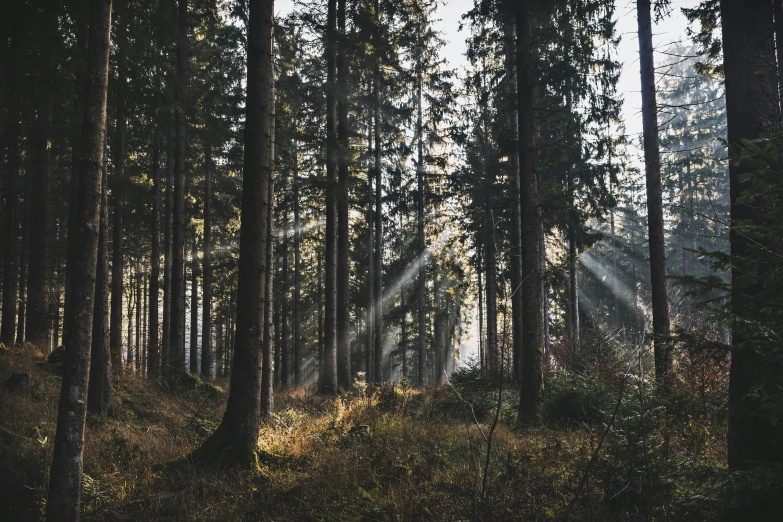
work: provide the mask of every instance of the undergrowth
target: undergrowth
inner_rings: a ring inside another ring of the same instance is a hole
[[[115,383],[114,407],[108,416],[88,416],[84,461],[83,520],[718,520],[727,502],[724,431],[719,415],[707,415],[702,396],[682,391],[660,398],[641,382],[630,382],[613,421],[617,384],[583,373],[562,373],[548,377],[544,425],[520,428],[514,423],[518,397],[514,385],[506,384],[487,468],[486,442],[497,404],[497,383],[471,367],[460,369],[446,388],[418,391],[405,384],[366,388],[360,386],[338,397],[322,397],[301,388],[276,394],[276,412],[260,432],[261,474],[229,468],[200,468],[183,459],[217,427],[225,404],[225,381],[209,387],[187,379],[172,387],[123,374]],[[34,347],[0,349],[0,381],[15,373],[29,373],[30,386],[17,391],[0,390],[0,520],[39,520],[43,517],[61,377]],[[605,430],[606,440],[599,451],[598,444]]]

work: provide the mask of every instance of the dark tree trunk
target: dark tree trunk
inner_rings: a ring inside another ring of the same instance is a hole
[[[348,71],[346,31],[346,0],[338,0],[337,15],[337,56],[336,60],[337,74],[338,158],[338,184],[337,211],[338,217],[337,270],[337,369],[339,386],[346,389],[351,386],[350,318],[349,255],[349,233],[348,196],[349,174],[348,170],[349,140],[347,92],[348,88]]]
[[[488,187],[485,205],[486,219],[486,235],[487,239],[485,256],[486,268],[486,327],[487,335],[485,353],[490,374],[497,375],[500,370],[500,355],[498,342],[497,319],[497,291],[498,287],[496,267],[495,236],[494,216],[492,204],[493,180],[489,176],[487,181]]]
[[[160,375],[159,312],[158,308],[159,298],[160,263],[160,205],[161,201],[160,186],[160,146],[157,128],[153,135],[152,178],[153,183],[152,220],[151,230],[152,230],[149,289],[149,317],[148,321],[149,335],[147,347],[148,353],[148,376],[153,379]]]
[[[109,338],[109,270],[108,257],[109,242],[108,201],[108,165],[104,160],[102,168],[101,192],[97,254],[97,262],[95,276],[95,295],[92,330],[88,396],[88,411],[95,413],[106,413],[111,406],[112,390],[112,365]]]
[[[274,0],[250,0],[249,5],[247,48],[247,89],[244,166],[238,278],[237,326],[231,374],[230,392],[225,413],[218,428],[193,455],[196,459],[233,460],[257,469],[258,465],[257,454],[261,408],[261,382],[263,322],[269,294],[266,287],[268,265],[267,248],[271,247],[268,240],[270,213],[268,207],[273,201],[269,193],[273,167],[274,101],[273,46]]]
[[[141,326],[142,310],[142,280],[140,266],[140,261],[137,257],[135,265],[135,336],[134,355],[135,369],[138,375],[141,369],[142,349],[142,330]]]
[[[326,229],[325,252],[325,313],[324,336],[324,369],[321,381],[321,391],[325,393],[335,393],[338,389],[337,366],[337,303],[338,223],[337,159],[339,153],[336,130],[337,111],[336,92],[337,88],[336,81],[337,54],[336,49],[337,29],[336,0],[328,0],[326,57],[327,67],[326,108],[327,112],[326,119],[327,146],[326,159]]]
[[[475,248],[476,250],[476,264],[478,299],[478,330],[479,352],[479,357],[480,369],[482,373],[486,373],[486,358],[484,332],[484,288],[482,274],[483,270],[482,261],[482,252],[484,247],[477,235]]]
[[[299,179],[299,170],[297,144],[294,140],[293,147],[293,181],[294,203],[294,280],[293,313],[292,319],[293,323],[293,349],[292,353],[293,357],[294,385],[298,387],[301,383],[301,308],[300,302],[301,298],[301,263],[300,240]]]
[[[212,366],[211,319],[212,289],[211,258],[211,209],[212,161],[212,152],[211,145],[207,143],[205,147],[205,181],[204,204],[204,227],[202,273],[203,298],[202,309],[202,342],[201,373],[207,379],[213,379]]]
[[[282,290],[281,286],[282,282],[280,275],[281,269],[281,252],[279,248],[274,251],[275,261],[273,268],[275,271],[275,277],[273,278],[274,305],[273,317],[274,327],[274,383],[277,387],[281,387],[281,369],[282,365],[281,361],[282,343],[281,326]]]
[[[281,378],[281,384],[283,388],[289,387],[290,365],[289,357],[290,353],[289,322],[289,291],[290,289],[288,275],[288,231],[287,214],[284,208],[281,211],[283,233],[281,241],[281,253],[282,271],[280,281],[281,315],[281,334],[282,338],[281,349],[281,364],[280,368]]]
[[[433,324],[433,350],[435,362],[435,384],[439,387],[445,385],[445,353],[443,341],[443,315],[441,299],[441,278],[438,263],[433,263],[435,271],[434,278],[433,307],[434,311]]]
[[[783,463],[783,428],[770,417],[765,390],[779,389],[780,377],[777,373],[779,353],[769,354],[760,351],[753,331],[743,323],[758,319],[759,311],[770,304],[757,302],[761,284],[758,280],[748,281],[743,264],[752,262],[758,245],[739,230],[737,224],[761,226],[769,219],[760,200],[755,204],[740,199],[745,191],[751,188],[753,181],[743,178],[756,167],[737,162],[734,156],[735,148],[742,147],[742,140],[755,140],[768,133],[779,133],[781,129],[772,17],[772,3],[761,0],[734,2],[723,0],[721,6],[728,132],[730,150],[730,190],[732,226],[730,230],[731,254],[736,261],[732,263],[731,309],[736,318],[732,326],[732,357],[730,373],[729,400],[728,462],[731,469]],[[759,276],[774,268],[761,263],[757,268]]]
[[[20,166],[20,109],[21,97],[18,72],[20,58],[19,29],[12,24],[10,30],[11,41],[7,68],[8,74],[7,117],[4,137],[6,144],[7,157],[5,176],[3,181],[5,197],[3,233],[3,272],[2,329],[0,333],[0,339],[7,347],[13,344],[15,335],[18,274],[17,257],[17,219],[18,199],[17,188]]]
[[[49,335],[47,316],[47,282],[49,211],[51,162],[52,112],[54,56],[58,30],[57,23],[57,8],[47,2],[42,11],[41,28],[39,43],[41,47],[39,67],[35,151],[34,187],[31,191],[30,206],[35,210],[30,213],[26,327],[26,341],[42,347],[48,345]]]
[[[422,84],[422,71],[417,71],[417,156],[417,202],[417,261],[418,266],[417,297],[418,351],[417,349],[418,359],[417,386],[422,388],[427,384],[425,339],[426,335],[426,320],[425,297],[426,273],[425,275],[426,261],[424,231],[424,205],[425,193],[423,154],[423,131]],[[421,64],[417,64],[417,68],[421,68]]]
[[[381,79],[380,74],[380,64],[376,63],[374,74],[374,142],[375,207],[374,218],[374,253],[373,270],[374,283],[373,326],[372,330],[374,338],[374,374],[377,382],[383,382],[383,278],[383,232],[382,225],[383,221],[382,206],[382,165],[381,140],[382,126],[380,102]],[[379,0],[375,0],[376,26],[380,29],[380,11]],[[380,47],[380,34],[375,35],[379,41],[377,45]]]
[[[375,382],[375,367],[373,362],[374,350],[373,318],[376,299],[374,270],[375,271],[373,216],[374,212],[374,193],[372,187],[374,177],[368,158],[367,167],[367,230],[367,245],[368,261],[367,278],[368,292],[367,311],[365,320],[366,326],[365,365],[365,382],[370,383]],[[370,117],[368,128],[368,147],[367,154],[369,158],[372,154],[373,139],[372,134],[372,117]]]
[[[272,334],[274,301],[273,297],[274,279],[274,253],[275,247],[274,226],[274,205],[270,204],[274,201],[274,179],[269,180],[267,196],[270,203],[267,207],[267,225],[266,238],[267,238],[265,283],[266,303],[264,310],[264,323],[261,383],[261,401],[260,406],[262,419],[268,419],[274,409],[274,370],[279,367],[273,368],[273,341]]]
[[[505,47],[505,60],[507,75],[507,84],[506,88],[509,117],[508,123],[509,127],[509,173],[512,181],[511,250],[511,269],[512,291],[511,299],[512,309],[512,369],[515,380],[519,383],[520,373],[520,360],[523,332],[523,323],[522,314],[523,306],[521,285],[522,277],[521,200],[521,183],[519,167],[519,118],[517,108],[517,83],[515,58],[516,32],[514,23],[510,22],[505,25],[506,34]]]
[[[655,370],[656,383],[668,385],[671,363],[667,338],[670,332],[670,324],[666,275],[665,245],[662,196],[660,156],[658,134],[657,109],[653,52],[651,9],[651,0],[637,0],[638,32],[641,77],[642,111],[644,142],[649,240],[651,291],[653,319]]]
[[[118,52],[117,56],[118,70],[117,105],[114,152],[115,156],[114,161],[115,171],[112,191],[113,203],[112,260],[110,337],[110,345],[114,372],[122,371],[121,351],[122,347],[122,312],[123,290],[123,256],[122,252],[123,230],[122,222],[123,208],[123,191],[125,183],[124,167],[125,157],[126,108],[127,90],[127,69],[125,48],[124,27],[124,21],[118,28],[119,35],[117,44]]]
[[[198,285],[197,278],[198,268],[197,243],[195,229],[193,233],[191,252],[191,286],[190,295],[191,299],[190,306],[190,369],[191,373],[197,374],[199,370],[198,343]]]
[[[323,255],[321,251],[317,251],[317,290],[318,294],[317,303],[317,307],[318,363],[318,378],[319,388],[324,374],[324,324],[323,301],[321,298],[323,294],[323,280],[322,259]],[[320,229],[318,234],[320,237]]]
[[[520,144],[520,164],[522,227],[522,261],[523,337],[521,359],[521,383],[519,415],[523,419],[534,419],[539,416],[543,398],[543,346],[541,316],[542,303],[541,298],[539,236],[539,219],[535,157],[536,151],[533,109],[533,27],[530,1],[522,1],[517,8],[518,61],[518,105]]]
[[[161,364],[161,374],[168,374],[171,370],[171,359],[172,355],[171,340],[171,303],[172,299],[171,291],[172,255],[173,212],[174,147],[172,139],[167,139],[167,158],[165,188],[165,199],[164,262],[163,304],[162,319]]]
[[[407,355],[408,343],[407,320],[407,315],[405,299],[405,290],[402,288],[400,295],[400,308],[402,312],[400,324],[401,328],[400,343],[402,374],[402,378],[408,380],[408,366]]]
[[[69,335],[58,412],[57,426],[50,477],[46,516],[48,521],[74,521],[79,518],[87,392],[87,384],[89,379],[95,288],[104,152],[111,10],[111,0],[91,0],[90,31],[85,102],[82,137],[82,158],[76,227],[77,234],[69,239],[77,242],[74,249],[72,283],[74,294],[64,315]]]
[[[187,56],[187,19],[188,11],[187,0],[178,0],[178,32],[177,61],[175,123],[175,152],[173,205],[172,257],[171,280],[171,303],[170,326],[171,360],[171,370],[174,375],[181,373],[185,368],[184,338],[185,332],[184,316],[185,308],[185,272],[184,257],[185,235],[185,210],[184,206],[185,184],[185,137],[187,118],[183,105],[186,98],[187,76],[186,68]]]

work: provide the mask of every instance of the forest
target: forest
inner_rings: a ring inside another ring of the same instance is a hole
[[[783,0],[4,0],[0,22],[0,520],[143,520],[766,521],[783,515]],[[683,35],[666,31],[682,21]]]

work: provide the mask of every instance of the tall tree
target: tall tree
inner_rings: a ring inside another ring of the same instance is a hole
[[[337,166],[338,146],[336,130],[337,110],[336,92],[337,60],[337,0],[329,0],[328,5],[326,33],[326,54],[327,74],[326,97],[326,187],[325,264],[324,359],[323,375],[321,379],[321,392],[334,393],[338,390],[337,361],[337,297],[338,293],[337,282],[338,197],[337,186]]]
[[[777,86],[777,74],[773,33],[772,3],[760,0],[739,3],[724,0],[720,2],[722,27],[730,165],[731,230],[730,237],[732,262],[731,307],[734,318],[732,326],[732,354],[729,391],[728,463],[731,468],[738,469],[783,461],[780,424],[774,422],[765,406],[765,390],[779,389],[780,373],[772,361],[779,360],[779,345],[774,348],[778,353],[767,354],[762,345],[768,333],[756,334],[750,325],[764,316],[770,305],[769,296],[764,297],[761,278],[768,279],[773,270],[771,265],[759,260],[761,250],[770,248],[766,245],[759,247],[750,227],[766,227],[765,214],[768,208],[760,197],[747,198],[758,174],[752,170],[752,163],[739,161],[747,140],[756,140],[769,133],[780,133],[782,129]]]
[[[95,281],[104,159],[106,112],[106,94],[108,83],[109,46],[112,0],[92,0],[90,7],[90,28],[82,138],[82,158],[76,227],[77,235],[69,239],[77,242],[74,250],[72,284],[73,298],[67,301],[69,305],[65,312],[65,321],[69,324],[66,354],[50,477],[46,516],[49,521],[74,521],[79,519],[85,424],[95,290]]]
[[[185,167],[187,116],[185,109],[187,82],[188,22],[188,0],[178,0],[176,81],[175,130],[174,179],[172,210],[172,257],[171,280],[170,343],[171,356],[170,361],[170,369],[173,374],[177,374],[185,370],[185,336],[185,269],[184,258],[185,236]]]
[[[193,455],[196,460],[213,459],[236,460],[245,465],[258,468],[257,450],[261,410],[261,380],[263,324],[269,294],[266,287],[268,264],[267,250],[270,246],[269,238],[268,207],[273,201],[269,192],[269,185],[272,181],[274,120],[273,110],[274,102],[273,42],[274,0],[249,0],[249,10],[247,44],[247,88],[243,184],[235,342],[228,402],[222,421],[216,430]]]
[[[652,29],[651,0],[637,0],[638,33],[641,79],[643,133],[647,195],[648,224],[651,290],[653,321],[655,368],[656,382],[663,384],[668,384],[671,369],[670,350],[667,338],[670,333],[670,325],[666,271],[666,263],[661,178],[661,171],[658,128]]]
[[[48,239],[50,203],[50,184],[52,157],[51,143],[52,129],[54,58],[58,35],[56,4],[45,1],[41,3],[39,40],[40,48],[38,85],[35,151],[34,188],[31,192],[30,206],[35,210],[29,214],[29,247],[27,293],[26,336],[27,341],[40,346],[48,348],[49,334],[47,314],[47,289]]]
[[[212,187],[212,171],[213,167],[212,156],[212,148],[210,143],[205,143],[205,152],[204,225],[202,272],[203,301],[202,322],[202,342],[201,373],[208,379],[213,378],[212,365],[211,323],[212,305],[212,276],[211,255],[212,245],[211,234],[212,222],[211,209]]]
[[[538,416],[543,399],[543,346],[541,316],[542,302],[540,278],[539,216],[535,157],[536,151],[534,117],[533,25],[532,0],[526,0],[519,3],[516,11],[517,47],[519,154],[521,188],[522,230],[522,261],[523,337],[521,357],[521,384],[519,414],[522,419],[533,419]]]

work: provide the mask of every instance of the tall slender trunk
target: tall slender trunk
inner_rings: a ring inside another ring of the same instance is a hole
[[[497,291],[498,285],[497,281],[496,264],[494,215],[492,203],[492,189],[493,181],[490,176],[487,181],[488,187],[485,204],[486,220],[486,235],[487,239],[485,255],[486,265],[486,324],[487,336],[485,353],[490,373],[494,375],[500,370],[500,357],[498,341],[497,318]]]
[[[539,235],[539,216],[535,160],[536,146],[533,109],[533,70],[533,26],[530,0],[524,0],[518,4],[517,12],[518,56],[518,109],[520,141],[520,162],[522,225],[522,260],[523,338],[521,358],[521,383],[519,416],[524,419],[533,419],[539,416],[543,398],[543,347],[541,317],[541,301]]]
[[[348,88],[348,72],[346,30],[346,0],[338,0],[337,13],[337,57],[336,61],[337,75],[338,163],[338,183],[337,212],[338,216],[337,267],[337,361],[338,384],[347,390],[351,385],[350,318],[349,255],[349,215],[348,211],[349,173],[348,169],[349,153],[349,141],[347,92]]]
[[[12,25],[10,29],[11,42],[7,67],[8,75],[7,118],[4,130],[7,156],[4,184],[5,199],[3,231],[3,271],[2,326],[0,332],[0,341],[8,346],[13,345],[16,323],[16,312],[18,275],[17,256],[17,221],[18,201],[17,184],[19,179],[20,161],[20,112],[19,107],[21,99],[18,72],[20,58],[19,29]]]
[[[374,193],[372,187],[374,177],[371,164],[369,159],[372,155],[373,140],[372,135],[372,116],[370,116],[367,135],[368,143],[367,153],[368,157],[367,166],[367,213],[366,217],[367,227],[367,249],[368,259],[367,280],[368,290],[367,311],[365,320],[366,328],[365,351],[365,382],[374,383],[376,378],[374,360],[374,336],[373,332],[375,307],[378,300],[376,296],[374,270],[375,272],[374,239]],[[372,88],[370,88],[370,95],[372,98]]]
[[[281,384],[283,388],[289,387],[290,363],[289,314],[289,300],[290,296],[289,292],[290,288],[288,274],[288,229],[287,214],[285,209],[281,209],[282,215],[282,223],[283,235],[281,241],[281,253],[282,271],[280,280],[281,296],[281,334],[282,338],[281,351],[281,364],[280,368],[281,378]]]
[[[141,348],[142,340],[141,336],[142,332],[141,326],[142,310],[142,292],[140,262],[139,258],[137,257],[135,265],[135,336],[134,355],[135,369],[138,375],[141,368]]]
[[[71,129],[71,174],[70,179],[67,236],[69,238],[76,234],[75,226],[79,184],[79,171],[81,160],[81,137],[82,117],[81,110],[77,110]],[[86,65],[88,29],[88,2],[82,2],[73,10],[76,26],[76,39],[79,52],[75,59],[77,81],[86,79]],[[73,262],[73,243],[68,239],[66,243],[65,296],[66,303],[72,294],[71,283],[71,277]],[[82,85],[77,86],[78,94],[77,109],[83,109],[85,102],[85,91]],[[63,345],[66,344],[67,330],[63,328]]]
[[[764,390],[780,389],[779,350],[769,353],[758,340],[755,326],[747,326],[746,322],[764,321],[771,303],[759,302],[764,278],[775,268],[768,261],[756,258],[759,248],[770,248],[759,243],[736,225],[763,227],[770,222],[769,202],[759,198],[749,202],[741,197],[750,189],[755,181],[744,178],[757,167],[738,161],[735,155],[744,140],[757,140],[768,134],[780,134],[781,118],[778,100],[777,72],[773,42],[772,3],[761,0],[734,2],[724,0],[719,3],[721,9],[728,130],[731,214],[730,240],[732,260],[731,311],[735,318],[732,325],[732,351],[729,388],[728,463],[731,470],[768,465],[779,466],[783,461],[783,428],[770,417],[771,398]],[[748,266],[757,272],[750,282],[747,274]],[[758,511],[766,502],[762,501],[757,503]],[[770,247],[779,249],[779,244]]]
[[[293,307],[293,357],[294,385],[298,387],[301,383],[301,308],[300,304],[301,296],[301,273],[300,230],[299,171],[297,143],[294,139],[293,146],[293,181],[294,203],[294,284]]]
[[[35,150],[34,188],[31,192],[30,206],[34,211],[30,213],[29,230],[29,245],[26,327],[26,340],[36,345],[43,346],[49,343],[49,331],[47,317],[47,287],[48,241],[50,196],[52,119],[53,95],[53,71],[58,32],[56,7],[47,1],[42,13],[39,41],[41,48],[40,55],[38,84]]]
[[[274,327],[274,383],[277,387],[281,387],[282,365],[281,361],[282,343],[281,326],[282,290],[281,286],[282,282],[280,275],[281,269],[281,251],[278,247],[274,252],[275,260],[274,264],[275,276],[273,279],[274,305],[273,317]]]
[[[657,109],[653,50],[651,10],[651,0],[637,0],[638,32],[640,62],[645,165],[647,196],[651,289],[654,342],[655,374],[656,382],[668,386],[671,367],[668,339],[670,328],[666,267],[659,142],[658,135]]]
[[[198,263],[196,234],[194,229],[192,238],[190,270],[191,269],[191,285],[190,295],[191,299],[190,306],[190,351],[189,355],[190,367],[190,372],[196,374],[199,370],[198,343],[198,283],[197,279],[198,269]]]
[[[325,251],[325,277],[324,372],[321,382],[321,392],[334,393],[338,390],[337,365],[337,296],[338,292],[337,275],[338,210],[337,169],[338,144],[336,130],[337,110],[336,95],[336,65],[337,61],[336,42],[337,35],[336,14],[337,0],[328,0],[326,39],[327,83],[326,88],[326,126],[327,140],[326,163],[326,228]]]
[[[87,392],[89,373],[98,242],[105,132],[111,10],[111,0],[92,0],[90,10],[90,30],[87,75],[82,138],[82,159],[76,228],[78,234],[71,238],[78,243],[74,249],[72,283],[74,294],[65,313],[65,319],[69,333],[60,399],[49,486],[46,517],[48,521],[71,522],[79,518]]]
[[[523,323],[522,314],[523,306],[521,285],[522,277],[521,198],[521,182],[519,166],[519,119],[517,107],[517,83],[515,57],[516,29],[513,22],[507,22],[504,27],[506,32],[505,39],[505,62],[507,74],[506,94],[508,107],[509,151],[509,171],[512,182],[511,249],[511,271],[512,293],[511,297],[512,313],[512,369],[515,380],[519,383],[520,373],[520,360],[523,332]]]
[[[172,299],[171,288],[172,260],[173,210],[174,148],[173,140],[167,139],[165,194],[164,252],[164,273],[163,298],[161,357],[161,374],[168,374],[171,370],[172,347],[171,342],[171,303]]]
[[[28,136],[27,163],[25,170],[24,185],[23,189],[24,195],[24,199],[20,209],[21,216],[20,231],[20,244],[18,260],[18,280],[19,296],[17,305],[16,316],[17,323],[16,332],[16,343],[22,343],[25,339],[26,282],[27,282],[28,251],[29,247],[28,234],[28,230],[30,199],[30,193],[32,185],[32,150],[29,144],[31,141]]]
[[[433,324],[433,350],[435,362],[435,377],[434,382],[439,387],[445,385],[445,353],[443,341],[443,312],[441,308],[441,276],[439,272],[439,267],[437,261],[433,263],[434,269],[434,276],[433,307],[434,311]]]
[[[119,372],[122,368],[121,356],[122,344],[122,312],[123,290],[123,256],[122,252],[123,230],[122,220],[123,214],[123,196],[125,181],[124,167],[125,157],[126,110],[127,90],[127,70],[125,30],[126,23],[122,22],[118,28],[117,57],[118,78],[114,154],[114,178],[112,190],[113,204],[112,259],[110,333],[110,346],[114,371]]]
[[[317,330],[318,352],[318,368],[319,372],[318,377],[319,389],[324,373],[325,356],[324,349],[324,318],[323,301],[321,297],[323,294],[323,278],[322,261],[323,253],[318,250],[316,254],[317,258]],[[320,229],[318,234],[320,237]]]
[[[160,144],[157,127],[153,134],[152,172],[153,189],[151,225],[152,234],[151,245],[149,289],[149,317],[148,321],[149,335],[147,347],[148,355],[147,369],[149,378],[157,378],[160,373],[159,311],[160,249],[160,205],[161,201],[160,156]]]
[[[420,69],[417,73],[416,85],[417,107],[417,168],[416,172],[417,188],[417,252],[418,274],[417,285],[418,341],[418,360],[417,387],[423,387],[427,384],[426,363],[426,350],[425,346],[426,330],[425,285],[426,285],[425,272],[426,263],[424,233],[424,203],[425,195],[424,172],[423,137],[422,74]],[[417,70],[422,66],[417,63]]]
[[[542,276],[541,278],[542,313],[543,343],[543,364],[548,366],[551,345],[550,340],[548,295],[546,281]],[[545,239],[543,224],[543,220],[539,220],[539,233],[540,273],[544,274],[546,271],[547,260],[544,237]]]
[[[270,203],[267,208],[267,235],[266,264],[267,268],[265,276],[266,305],[264,309],[264,324],[261,384],[261,398],[260,409],[262,418],[268,419],[274,409],[274,370],[280,367],[273,368],[273,341],[272,334],[274,301],[273,297],[274,273],[274,253],[275,247],[274,226],[274,205],[270,204],[274,201],[274,180],[270,179],[268,186],[268,199]]]
[[[202,307],[202,344],[201,373],[207,380],[214,377],[212,370],[212,346],[211,339],[212,329],[211,325],[212,303],[211,232],[211,220],[212,168],[213,170],[211,144],[205,143],[205,178],[204,201],[204,227],[202,273],[203,300]]]
[[[476,266],[478,290],[478,333],[480,369],[482,373],[486,373],[486,359],[484,333],[484,305],[483,298],[484,290],[482,276],[483,267],[482,266],[482,257],[483,245],[477,235],[475,248],[476,250]]]
[[[261,406],[264,318],[270,293],[267,288],[268,255],[266,250],[271,247],[268,235],[270,212],[268,208],[274,201],[269,185],[273,176],[274,100],[273,46],[274,0],[249,0],[247,47],[247,90],[244,165],[241,220],[235,343],[231,373],[230,393],[223,419],[216,430],[192,456],[197,460],[234,460],[258,470],[257,450],[261,416]]]
[[[176,375],[185,370],[184,338],[185,332],[184,316],[185,308],[185,272],[184,257],[185,235],[185,210],[184,206],[185,186],[185,136],[187,124],[187,117],[183,105],[186,98],[187,78],[187,19],[188,11],[187,0],[178,0],[178,28],[176,90],[175,123],[175,138],[172,249],[170,332],[171,354],[171,372]]]
[[[382,158],[381,143],[382,126],[380,100],[381,83],[380,68],[380,63],[376,61],[374,75],[373,103],[374,113],[374,162],[375,188],[374,236],[374,257],[373,268],[375,300],[373,318],[374,352],[375,366],[374,370],[376,381],[382,382],[383,378],[383,272],[383,232],[382,225],[383,221],[382,208]],[[375,0],[374,7],[375,11],[376,37],[380,47],[380,9],[379,0]]]
[[[104,161],[102,167],[102,175],[96,272],[95,277],[95,301],[94,299],[89,379],[87,403],[89,411],[96,413],[106,413],[111,406],[112,390],[112,364],[109,337],[109,266],[108,259],[109,241],[108,190],[108,167],[106,159],[106,152],[104,146]]]

